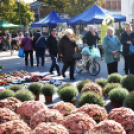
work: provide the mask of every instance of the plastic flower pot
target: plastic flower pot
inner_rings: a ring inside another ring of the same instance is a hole
[[[40,94],[36,94],[35,96],[35,100],[38,101],[39,101],[39,98]]]
[[[52,103],[52,96],[45,96],[45,99],[46,103]]]
[[[111,101],[112,105],[113,103],[114,108],[118,108],[122,107],[122,103],[116,103]]]

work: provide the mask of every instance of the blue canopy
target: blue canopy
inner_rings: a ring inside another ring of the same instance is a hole
[[[89,24],[100,23],[98,24],[102,23],[103,19],[108,16],[111,16],[115,18],[115,22],[126,21],[126,17],[122,15],[116,14],[112,14],[114,13],[109,12],[101,7],[95,4],[96,5],[94,5],[90,8],[84,12],[72,18],[67,21],[68,23],[68,25],[72,25],[85,24]]]
[[[33,22],[31,25],[31,27],[37,27],[50,26],[57,26],[58,23],[63,23],[67,21],[67,20],[60,16],[57,12],[53,11],[43,19],[37,22]]]

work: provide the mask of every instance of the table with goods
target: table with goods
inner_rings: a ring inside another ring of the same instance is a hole
[[[107,79],[103,78],[96,79],[94,82],[89,79],[82,80],[76,83],[66,83],[52,79],[52,78],[31,73],[22,70],[18,71],[3,73],[1,73],[0,78],[0,134],[134,134],[134,75],[130,75],[122,76],[116,73],[109,75]],[[59,98],[59,102],[54,103],[53,107],[49,108],[47,104],[53,104],[53,97],[56,93]],[[107,108],[107,102],[113,106],[109,111]],[[40,101],[40,96],[44,95],[46,101]]]

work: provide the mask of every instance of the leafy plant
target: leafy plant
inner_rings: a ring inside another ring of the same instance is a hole
[[[51,96],[56,93],[56,87],[54,85],[50,84],[47,84],[42,87],[42,92],[44,95],[45,96]]]
[[[14,91],[13,91],[9,89],[5,89],[5,90],[0,91],[0,99],[4,99],[10,97],[14,97],[15,94]]]
[[[58,95],[60,93],[61,89],[65,88],[64,87],[72,86],[76,87],[71,83],[66,83],[64,84],[59,87],[58,88]]]
[[[122,86],[130,91],[133,91],[134,89],[134,75],[126,75],[128,76],[124,76],[121,81]]]
[[[36,95],[36,94],[40,94],[42,91],[43,84],[36,82],[31,84],[28,86],[28,88],[32,93]]]
[[[104,106],[104,101],[103,97],[93,92],[88,92],[84,94],[83,94],[79,100],[78,103],[79,106],[81,106],[87,103],[92,104],[97,104],[101,106]]]
[[[129,108],[133,109],[134,111],[134,91],[132,92],[127,96],[126,97],[124,103],[125,101],[125,105]]]
[[[81,91],[85,84],[89,84],[93,82],[92,81],[88,79],[86,79],[81,81],[77,84],[77,88],[81,94]]]
[[[120,83],[122,76],[121,75],[117,73],[114,73],[108,76],[108,81],[107,79],[108,83]]]
[[[0,65],[0,69],[4,69],[4,66]]]
[[[108,95],[108,94],[112,89],[117,88],[121,88],[123,86],[119,83],[107,83],[105,87],[103,89],[103,95]]]
[[[123,103],[126,97],[129,93],[126,89],[122,88],[116,88],[112,90],[111,90],[108,95],[111,101],[117,103]]]
[[[19,90],[23,90],[21,89],[25,88],[21,85],[11,85],[13,86],[9,87],[9,89],[14,91],[15,92]]]
[[[76,88],[72,86],[66,86],[68,87],[63,87],[65,88],[61,89],[59,95],[60,99],[66,102],[70,102],[71,101],[78,95],[78,91],[77,88]]]
[[[23,102],[26,101],[34,100],[35,98],[34,94],[30,91],[23,89],[24,90],[20,90],[15,93],[15,97],[21,101]]]
[[[95,82],[96,83],[102,87],[103,88],[107,83],[107,79],[103,78],[98,78],[100,79],[96,79]]]

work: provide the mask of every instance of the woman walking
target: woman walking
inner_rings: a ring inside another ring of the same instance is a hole
[[[103,45],[105,56],[105,61],[107,64],[108,74],[112,74],[113,73],[118,72],[118,63],[120,59],[120,57],[118,56],[116,56],[120,54],[121,44],[118,38],[114,36],[114,29],[112,27],[108,27],[107,31],[107,35],[103,40]]]
[[[130,73],[133,74],[134,74],[134,55],[130,55],[129,52],[130,52],[129,48],[134,39],[134,32],[132,32],[132,28],[131,24],[127,23],[125,25],[125,30],[121,35],[121,42],[123,46],[123,54],[125,61],[125,71],[126,75],[129,74],[129,70],[130,70]]]
[[[65,32],[65,36],[63,36],[61,40],[60,41],[60,42],[58,46],[58,52],[60,57],[62,57],[63,63],[64,63],[62,71],[62,75],[65,79],[65,76],[66,78],[65,73],[69,66],[70,68],[70,78],[71,80],[75,80],[74,75],[75,65],[75,61],[73,56],[74,56],[75,51],[75,47],[77,46],[75,41],[76,40],[72,38],[73,31],[71,29],[67,29]]]
[[[44,66],[45,52],[46,45],[46,41],[44,37],[40,32],[41,31],[37,31],[37,32],[33,40],[33,46],[36,52],[37,66],[38,68],[39,64],[39,60],[40,56],[41,58],[42,64],[41,62],[42,66]]]
[[[30,59],[31,67],[33,67],[33,49],[32,51],[33,47],[32,44],[32,40],[29,36],[29,34],[27,31],[25,34],[25,38],[22,39],[21,47],[22,45],[24,47],[25,59],[25,65],[28,66],[28,57],[30,54]]]

